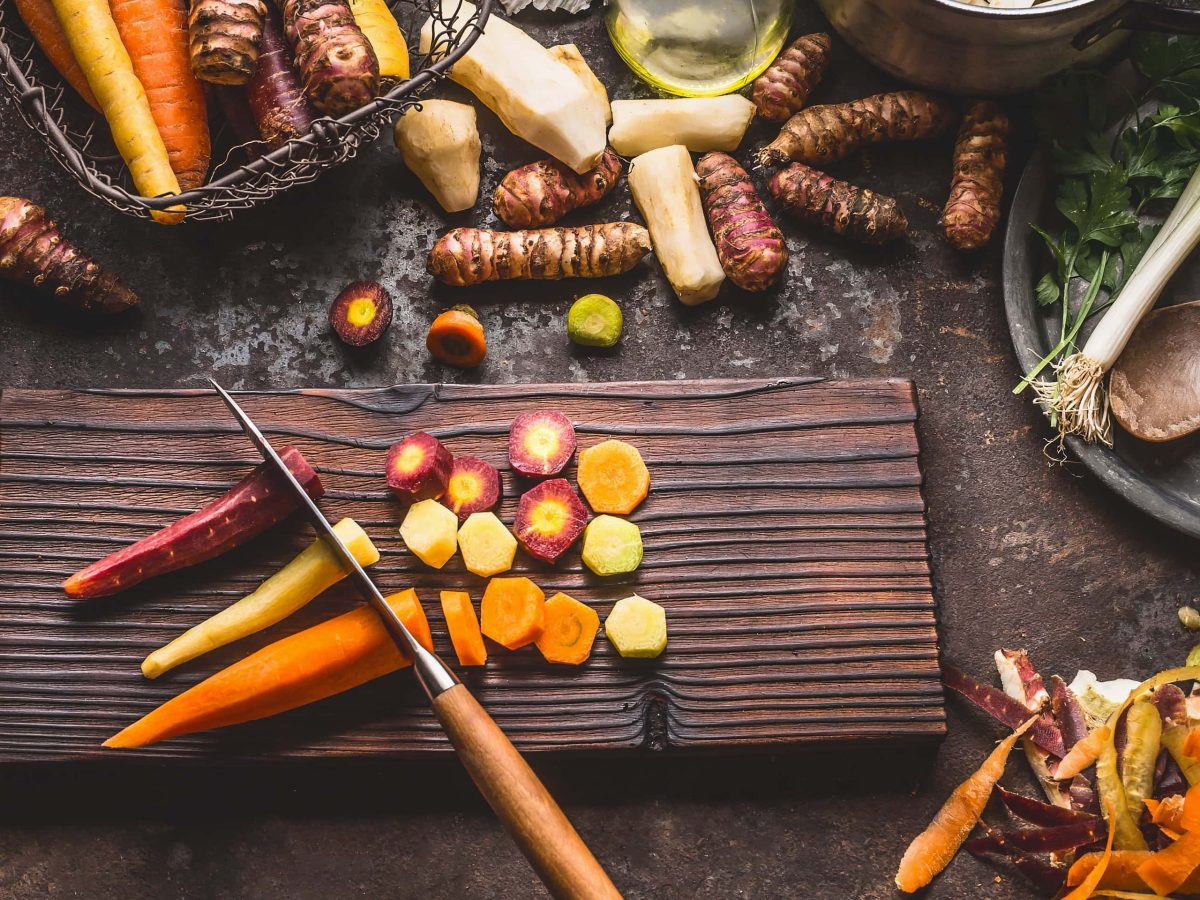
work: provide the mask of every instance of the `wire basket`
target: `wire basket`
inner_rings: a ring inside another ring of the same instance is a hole
[[[186,220],[228,221],[237,211],[251,208],[296,185],[310,183],[323,172],[355,156],[362,145],[378,137],[384,125],[396,115],[418,104],[421,96],[473,45],[493,7],[493,0],[478,0],[475,12],[462,28],[454,28],[461,6],[430,0],[390,0],[389,4],[409,41],[414,73],[409,79],[388,84],[386,92],[365,106],[341,117],[318,119],[307,134],[246,163],[246,145],[238,144],[227,127],[215,134],[213,159],[224,158],[212,168],[207,185],[175,195],[151,198],[137,194],[102,116],[83,103],[43,56],[10,3],[0,0],[0,80],[12,95],[25,122],[41,135],[52,155],[86,191],[124,213],[149,219],[152,211],[183,207]],[[434,19],[433,45],[429,54],[419,54],[416,45],[421,26],[431,15]]]

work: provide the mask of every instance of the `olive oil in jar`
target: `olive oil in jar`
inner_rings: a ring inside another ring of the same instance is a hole
[[[794,0],[607,0],[606,21],[611,41],[623,60],[637,75],[655,87],[669,93],[686,96],[712,96],[732,92],[749,83],[769,65],[782,48],[788,34]]]

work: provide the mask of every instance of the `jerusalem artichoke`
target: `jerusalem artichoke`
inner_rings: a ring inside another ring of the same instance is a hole
[[[540,160],[509,172],[496,189],[494,203],[496,214],[507,225],[514,228],[539,227],[551,225],[576,208],[597,203],[614,188],[621,174],[623,162],[612,149],[608,147],[596,168],[579,175],[554,159]]]
[[[137,297],[117,277],[77,251],[60,233],[56,224],[48,218],[41,207],[26,199],[14,197],[0,197],[0,277],[29,286],[54,297],[64,305],[94,313],[117,313],[137,305]]]
[[[769,183],[771,193],[792,216],[819,226],[837,235],[872,245],[882,244],[900,237],[907,232],[908,222],[894,199],[834,178],[800,163],[795,163],[773,175]]]
[[[293,64],[278,11],[273,6],[264,20],[258,64],[246,88],[248,100],[258,133],[269,149],[274,150],[290,140],[307,134],[317,114],[306,100],[300,79]]]
[[[378,94],[380,72],[378,60],[370,44],[356,23],[346,0],[281,0],[284,29],[294,53],[295,63],[304,85],[305,98],[320,112],[330,116],[340,116],[366,105]]]
[[[606,224],[512,232],[502,232],[473,228],[456,228],[439,238],[429,255],[427,270],[446,284],[464,286],[490,281],[512,279],[558,279],[566,277],[600,277],[628,272],[651,248],[650,237],[645,228],[632,223],[615,222]]]
[[[752,97],[760,116],[768,120],[782,122],[803,108],[812,90],[823,76],[828,66],[831,43],[829,34],[815,33],[801,36],[780,54],[769,68],[755,80],[752,90]]]
[[[631,163],[628,181],[634,199],[650,230],[655,252],[663,270],[681,302],[690,306],[714,299],[725,276],[707,228],[695,171],[686,147],[675,145],[650,151],[635,158]]]
[[[247,83],[256,68],[263,25],[268,9],[262,0],[193,0],[190,6],[188,22],[192,72],[198,80],[217,84],[238,85]]]
[[[857,149],[871,144],[892,141],[910,141],[937,136],[948,127],[953,117],[953,110],[945,101],[920,91],[902,91],[877,95],[845,103],[807,107],[796,113],[785,123],[776,139],[759,151],[757,163],[765,166],[782,164],[789,160],[812,165],[824,165],[841,160]]]
[[[976,250],[987,243],[999,220],[1009,123],[1007,118],[997,105],[990,101],[978,101],[971,104],[964,115],[954,149],[954,172],[950,195],[943,213],[942,222],[947,241],[960,250]]]
[[[612,102],[613,124],[608,136],[612,147],[623,156],[636,156],[652,150],[677,144],[684,145],[690,152],[732,151],[737,148],[755,113],[755,104],[737,94],[715,97],[637,100],[618,100]]]
[[[547,49],[551,55],[568,66],[585,87],[604,108],[606,124],[611,125],[612,121],[612,114],[607,90],[587,63],[574,43],[553,46]]]
[[[776,281],[786,268],[789,256],[784,236],[760,200],[746,171],[728,154],[716,152],[704,155],[696,165],[702,202],[710,224],[718,257],[726,274],[740,288],[750,291],[763,291]]]
[[[419,107],[406,111],[394,124],[394,141],[407,166],[447,212],[458,212],[475,206],[479,191],[481,145],[476,123],[476,112],[472,106],[451,101],[434,99],[423,101]]]

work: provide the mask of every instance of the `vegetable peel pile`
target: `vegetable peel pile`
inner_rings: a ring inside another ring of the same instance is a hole
[[[1190,665],[1166,670],[1139,684],[1127,679],[1099,683],[1091,672],[1081,671],[1069,685],[1056,675],[1046,682],[1023,650],[1000,650],[994,655],[1004,690],[984,684],[951,665],[943,666],[943,684],[1013,730],[975,773],[957,788],[929,826],[906,850],[896,875],[896,886],[909,893],[927,886],[950,862],[962,846],[975,856],[1004,858],[1041,888],[1069,900],[1125,895],[1162,896],[1200,891],[1200,756],[1200,719],[1192,715],[1200,705],[1200,666]],[[1047,800],[1012,793],[998,785],[1009,753],[1019,740]],[[1024,824],[1014,828],[984,821],[985,806],[994,792],[1008,815]],[[1192,682],[1190,697],[1180,686]],[[977,825],[983,834],[969,838]]]

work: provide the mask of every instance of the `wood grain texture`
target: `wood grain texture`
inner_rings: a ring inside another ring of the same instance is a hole
[[[578,669],[549,666],[533,648],[513,653],[493,647],[487,669],[465,671],[464,680],[521,750],[703,750],[935,738],[945,732],[912,387],[905,381],[826,382],[785,380],[520,386],[416,385],[377,390],[239,394],[239,400],[277,446],[295,443],[319,471],[328,491],[321,505],[332,519],[351,515],[371,533],[383,556],[371,571],[385,593],[415,586],[430,618],[439,651],[452,658],[436,591],[466,588],[478,604],[485,581],[465,572],[458,556],[441,571],[428,570],[407,552],[397,532],[402,510],[383,485],[386,448],[409,432],[423,429],[443,439],[453,452],[478,455],[501,467],[504,495],[499,515],[510,524],[524,483],[507,470],[505,434],[516,413],[545,406],[560,409],[576,422],[581,448],[615,436],[638,445],[652,473],[651,497],[631,516],[643,528],[646,561],[635,575],[600,579],[582,567],[577,546],[552,568],[519,554],[515,572],[595,606],[603,619],[615,601],[635,591],[667,607],[671,645],[658,661],[622,660],[602,638],[589,662]],[[350,585],[337,586],[283,623],[146,683],[137,667],[146,654],[252,589],[311,540],[305,524],[294,519],[221,558],[155,580],[114,598],[66,600],[59,583],[76,569],[206,503],[257,463],[255,453],[211,391],[4,391],[0,398],[0,759],[67,759],[106,754],[99,742],[162,701],[252,650],[359,603]],[[403,672],[275,719],[171,741],[144,751],[146,757],[273,759],[319,755],[374,756],[450,750],[409,673]]]

